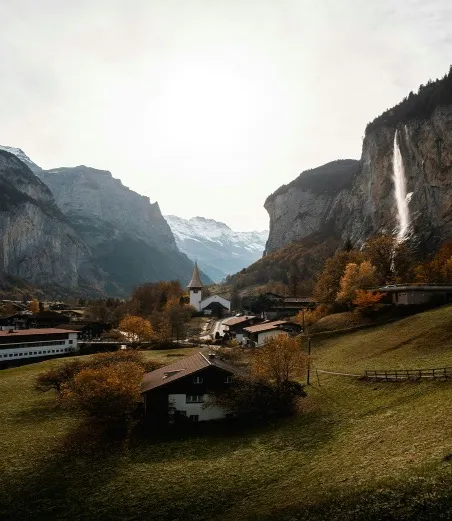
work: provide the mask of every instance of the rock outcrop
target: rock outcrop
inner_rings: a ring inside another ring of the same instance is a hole
[[[106,275],[106,292],[114,294],[127,294],[138,284],[151,281],[179,279],[183,284],[189,281],[193,268],[193,263],[182,253],[178,250],[174,237],[169,226],[163,217],[157,203],[151,203],[148,197],[142,196],[126,187],[109,172],[83,166],[71,168],[61,168],[37,172],[38,176],[50,189],[59,207],[71,225],[90,248],[95,263]],[[210,282],[209,278],[204,278],[204,282]]]
[[[313,170],[302,173],[295,181],[282,187],[269,197],[264,205],[270,216],[270,232],[266,252],[272,252],[292,242],[320,232],[322,237],[328,236],[345,242],[348,238],[357,246],[376,233],[397,233],[397,210],[395,198],[393,175],[394,135],[396,131],[404,165],[409,204],[410,219],[409,238],[413,245],[423,251],[434,249],[442,242],[452,237],[452,105],[436,107],[425,117],[395,120],[392,112],[390,124],[383,120],[376,124],[369,125],[363,143],[361,162],[351,160],[335,161]]]
[[[84,285],[90,285],[95,288],[102,281],[90,261],[90,251],[70,225],[55,203],[51,193],[45,184],[38,179],[24,163],[11,153],[0,149],[0,277],[4,280],[8,277],[16,277],[36,286],[45,287],[77,288]]]

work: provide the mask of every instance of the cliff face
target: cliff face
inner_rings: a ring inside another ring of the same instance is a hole
[[[177,249],[176,242],[169,226],[163,217],[157,203],[151,204],[149,198],[139,195],[123,185],[120,180],[113,178],[110,172],[81,166],[73,168],[62,168],[37,172],[38,176],[50,189],[59,207],[73,227],[91,249],[93,260],[106,274],[107,283],[105,287],[107,292],[115,294],[126,294],[137,285],[148,281],[180,279],[182,283],[188,282],[193,269],[193,263]]]
[[[62,287],[71,288],[95,282],[93,268],[90,262],[90,252],[77,235],[58,208],[49,189],[36,177],[26,165],[10,153],[0,150],[0,246],[0,277],[10,276],[22,279],[33,285],[42,286],[57,285]]]
[[[410,212],[410,234],[412,241],[425,249],[434,248],[452,235],[452,105],[435,108],[426,118],[402,121],[397,124],[381,124],[371,126],[364,139],[361,161],[334,162],[309,172],[305,172],[297,179],[304,180],[304,184],[294,182],[280,189],[267,199],[265,206],[270,216],[270,233],[266,252],[271,252],[293,241],[320,232],[345,242],[349,237],[355,245],[362,244],[367,238],[378,233],[395,233],[397,229],[397,212],[393,176],[394,133],[398,129],[398,140],[404,165]],[[338,164],[349,165],[351,171],[335,172],[338,179],[343,178],[344,182],[333,189],[320,191],[310,185],[323,179],[325,186],[329,184],[324,169]]]
[[[270,232],[266,247],[267,254],[295,241],[302,239],[318,232],[324,232],[337,233],[340,228],[341,211],[337,211],[343,205],[343,195],[349,193],[353,182],[360,169],[360,162],[352,159],[334,161],[315,169],[303,172],[299,177],[287,185],[281,187],[267,199],[264,206],[270,215]]]

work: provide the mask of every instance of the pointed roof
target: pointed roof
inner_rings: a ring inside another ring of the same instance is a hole
[[[192,278],[187,287],[190,288],[201,288],[203,287],[202,283],[200,279],[200,276],[197,264],[197,262],[195,262],[195,264]]]

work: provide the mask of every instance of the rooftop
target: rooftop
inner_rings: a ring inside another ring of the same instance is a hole
[[[266,322],[257,325],[244,328],[244,330],[250,333],[255,333],[277,329],[279,329],[280,326],[284,324],[291,324],[291,323],[284,320],[277,320],[279,321]]]
[[[190,288],[198,288],[198,289],[203,287],[200,277],[199,271],[196,261],[195,264],[192,278],[187,287]]]
[[[77,333],[77,331],[67,329],[49,328],[41,328],[39,329],[28,329],[20,330],[0,331],[0,337],[9,337],[13,338],[18,336],[45,335],[55,334],[72,333]]]
[[[211,359],[208,355],[199,352],[191,356],[185,357],[172,364],[163,367],[146,374],[142,382],[141,389],[141,393],[160,387],[179,379],[195,373],[211,366],[214,366],[230,373],[238,374],[240,371],[236,368],[217,359],[216,357]]]

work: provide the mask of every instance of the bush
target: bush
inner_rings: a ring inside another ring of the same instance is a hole
[[[126,424],[131,420],[140,400],[140,385],[144,370],[141,365],[128,361],[123,361],[118,363],[92,368],[86,368],[77,373],[70,381],[63,386],[61,395],[63,400],[66,404],[83,412],[102,423],[115,423]]]
[[[58,367],[52,368],[38,375],[35,384],[35,388],[40,391],[45,392],[53,389],[59,393],[61,392],[62,386],[72,379],[81,369],[83,366],[79,360],[72,360],[74,361],[64,363]]]

